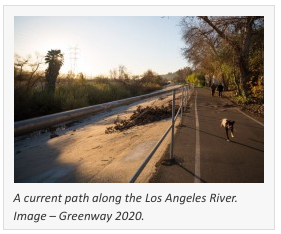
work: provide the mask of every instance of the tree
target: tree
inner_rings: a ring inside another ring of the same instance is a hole
[[[116,68],[112,70],[110,70],[109,78],[110,77],[112,79],[117,79],[122,82],[124,83],[128,82],[130,77],[127,71],[127,68],[123,65],[119,65],[117,70]]]
[[[29,61],[31,57],[29,54],[26,58],[24,58],[17,54],[15,54],[14,57],[14,77],[18,79],[18,80],[22,80],[23,67],[27,64],[28,64]]]
[[[200,44],[209,45],[209,51],[212,50],[214,54],[219,55],[218,51],[225,46],[232,53],[234,62],[239,72],[239,84],[241,89],[241,93],[244,98],[248,97],[250,94],[250,87],[249,83],[251,76],[251,70],[249,66],[250,53],[253,48],[253,42],[252,38],[264,28],[264,18],[259,16],[227,17],[211,17],[204,16],[200,17],[192,18],[187,17],[183,19],[183,25],[184,33],[183,37],[188,44],[188,48],[184,51],[188,53],[186,56],[193,56],[196,62],[200,63],[198,54],[206,52],[204,49],[208,46],[204,46],[197,54],[194,50],[195,47],[198,48]],[[191,53],[195,53],[197,57],[196,57]]]
[[[36,74],[41,64],[42,64],[43,56],[41,55],[37,52],[38,53],[35,53],[36,58],[35,59],[33,62],[29,63],[30,69],[31,71],[28,80],[27,85],[27,89],[31,88],[41,79],[42,75],[43,74]]]
[[[156,74],[151,70],[150,69],[145,72],[144,73],[141,79],[141,83],[145,85],[148,85],[150,83],[154,83],[154,80],[157,75],[158,74]]]
[[[145,86],[152,85],[150,84],[164,85],[165,83],[164,79],[161,76],[149,69],[149,70],[146,71],[143,75],[141,79],[141,83]]]
[[[203,74],[199,73],[193,73],[189,75],[188,75],[186,79],[186,82],[189,83],[193,84],[198,87],[202,87],[205,86],[205,76]]]
[[[176,72],[176,76],[174,77],[174,81],[177,83],[185,83],[185,81],[188,75],[192,74],[192,71],[190,67],[184,67],[186,68],[180,69]]]
[[[61,52],[61,50],[50,50],[45,57],[45,63],[48,64],[48,68],[46,69],[45,73],[47,84],[47,91],[51,93],[54,93],[55,91],[55,87],[57,78],[59,74],[59,71],[62,65],[63,65],[64,59],[63,55]]]
[[[129,76],[127,72],[127,68],[123,65],[119,65],[118,69],[119,73],[118,77],[119,79],[124,81],[129,79]]]
[[[114,70],[110,70],[110,79],[117,79],[118,75],[118,73],[116,69],[112,69]]]
[[[40,66],[44,57],[37,52],[32,56],[33,55],[28,55],[28,56],[24,58],[19,55],[15,54],[14,69],[14,73],[15,83],[19,84],[24,87],[27,90],[32,88],[37,84],[39,80],[43,79],[44,77],[43,71],[40,70]]]

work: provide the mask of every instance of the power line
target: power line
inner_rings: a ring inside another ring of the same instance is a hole
[[[70,46],[69,51],[70,57],[69,55],[70,59],[70,63],[71,69],[70,71],[72,75],[73,74],[76,75],[77,71],[77,65],[78,57],[78,53],[79,49],[77,45],[73,47],[71,47]]]

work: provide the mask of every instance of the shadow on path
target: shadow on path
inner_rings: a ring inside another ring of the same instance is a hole
[[[208,183],[206,181],[199,177],[191,171],[183,166],[182,164],[176,161],[175,160],[175,165],[179,166],[181,168],[185,171],[187,172],[196,178],[200,180],[200,182],[204,183]]]
[[[239,142],[231,140],[230,142],[243,146],[248,148],[262,152],[264,152],[263,150],[256,148],[253,147]],[[199,132],[210,135],[211,136],[221,139],[226,140],[226,138],[222,137],[219,136],[211,133],[200,130],[199,131]],[[197,131],[195,130],[197,130],[196,128],[188,127],[187,128]],[[260,142],[258,143],[264,143],[262,142],[258,141]],[[251,140],[253,140],[252,138]]]

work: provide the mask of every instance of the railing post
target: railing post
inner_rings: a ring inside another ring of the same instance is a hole
[[[185,109],[187,109],[188,95],[189,90],[188,92],[188,86],[185,86]]]
[[[183,115],[184,105],[183,107],[184,103],[184,97],[185,93],[185,89],[183,86],[182,91],[181,106],[181,118],[180,125],[182,125],[183,121]]]
[[[175,122],[179,114],[180,109],[179,111],[178,109],[176,116],[175,113],[175,90],[173,90],[172,97],[172,122],[170,126],[160,140],[153,149],[149,155],[138,169],[130,180],[129,183],[134,183],[138,177],[141,173],[144,168],[147,164],[158,148],[162,142],[168,134],[171,129],[172,131],[171,135],[170,154],[170,159],[164,160],[164,162],[162,162],[162,164],[167,165],[171,165],[176,164],[176,161],[174,155],[174,130]],[[182,97],[182,102],[187,102],[187,98],[188,90],[187,86],[185,87],[184,87],[182,91],[184,95],[185,101]],[[182,107],[183,109],[183,104]]]
[[[175,119],[174,121],[175,113],[175,90],[173,90],[172,101],[172,117],[171,132],[171,137],[170,152],[170,160],[173,160],[174,156],[174,151],[173,153],[174,149],[174,127]]]

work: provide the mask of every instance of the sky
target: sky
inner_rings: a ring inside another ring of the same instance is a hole
[[[52,49],[60,49],[64,55],[64,64],[60,71],[66,73],[71,69],[77,72],[82,72],[88,76],[108,75],[110,70],[117,69],[119,65],[125,66],[129,74],[136,75],[140,75],[149,69],[161,75],[170,72],[174,72],[188,65],[181,53],[181,49],[185,47],[181,34],[180,22],[181,17],[138,16],[91,16],[93,17],[81,16],[70,17],[64,16],[59,17],[49,16],[16,16],[14,19],[14,53],[23,57],[37,53],[45,56],[47,52]],[[75,60],[75,50],[77,59]]]

